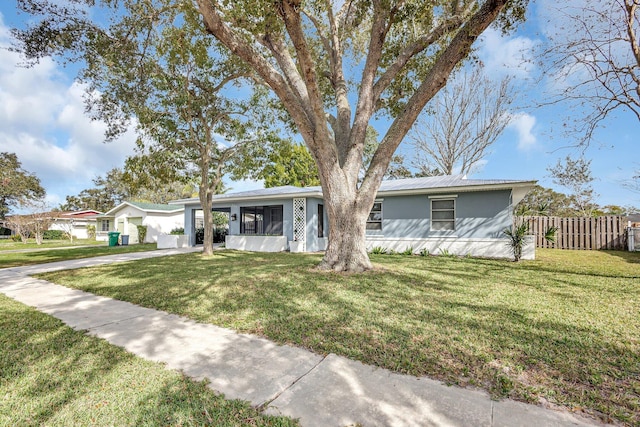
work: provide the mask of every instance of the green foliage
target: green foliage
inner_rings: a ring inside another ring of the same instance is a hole
[[[430,251],[426,248],[422,248],[419,253],[421,257],[426,257],[430,255]]]
[[[519,224],[514,224],[511,228],[507,228],[503,230],[503,234],[507,237],[507,243],[511,250],[516,263],[521,260],[523,248],[527,245],[527,237],[529,234],[529,229],[530,229],[528,221],[524,221]]]
[[[456,257],[456,255],[450,252],[448,249],[444,248],[440,248],[439,250],[440,252],[440,256],[454,258]]]
[[[376,246],[371,249],[370,253],[375,254],[387,254],[388,252],[389,251],[385,248],[380,246]]]
[[[45,230],[43,234],[43,239],[48,240],[61,240],[67,238],[67,234],[64,231],[60,230]]]
[[[129,171],[118,168],[114,168],[106,173],[104,177],[100,176],[93,180],[95,187],[83,190],[78,195],[66,197],[65,203],[61,205],[59,209],[68,211],[90,209],[102,212],[108,211],[125,201],[136,201],[154,203],[166,203],[172,200],[190,197],[193,195],[193,186],[179,182],[166,183],[148,176],[136,182]],[[131,157],[126,162],[134,162]]]
[[[33,174],[21,168],[21,164],[15,153],[1,152],[0,155],[0,219],[4,219],[11,208],[21,205],[27,202],[38,200],[44,197],[45,191],[41,184],[39,179]]]
[[[225,238],[227,234],[227,228],[216,228],[213,230],[212,243],[225,243]],[[204,244],[204,228],[197,228],[195,231],[196,244]]]
[[[234,178],[250,177],[256,180],[263,180],[266,188],[289,185],[303,187],[320,185],[317,168],[314,159],[306,146],[295,143],[288,139],[277,139],[267,140],[263,146],[253,145],[246,149],[242,161],[236,162],[232,168]]]
[[[94,240],[96,237],[96,226],[92,225],[87,225],[87,232],[88,238]]]
[[[22,240],[21,236],[17,234],[11,236],[11,240],[14,242],[21,242]]]
[[[569,189],[572,203],[572,208],[583,216],[592,216],[597,207],[593,199],[598,196],[594,191],[592,185],[594,179],[591,172],[591,160],[586,160],[583,156],[577,159],[573,159],[568,155],[563,162],[559,160],[555,166],[547,168],[552,175],[553,182],[558,185]]]
[[[405,249],[405,250],[400,253],[403,255],[413,255],[414,251],[414,250],[412,246],[410,246]]]
[[[380,144],[378,132],[371,125],[367,129],[365,143],[363,153],[363,163],[361,173],[362,176],[364,176],[370,165],[374,155]],[[395,153],[391,158],[390,163],[385,173],[385,179],[394,179],[409,178],[414,176],[405,164],[404,156]]]
[[[147,226],[139,225],[137,225],[138,237],[139,244],[140,243],[144,243],[146,238],[147,232]]]
[[[172,229],[169,234],[174,235],[184,235],[184,228],[182,227],[178,227]]]

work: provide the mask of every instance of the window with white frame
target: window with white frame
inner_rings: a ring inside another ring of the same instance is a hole
[[[101,220],[101,231],[105,232],[106,231],[110,231],[110,227],[109,229],[110,224],[110,220],[103,220],[105,219]]]
[[[431,231],[455,231],[455,198],[435,198],[431,200]]]
[[[366,227],[367,230],[382,230],[382,221],[383,217],[382,206],[382,201],[376,201],[373,206],[367,220]]]

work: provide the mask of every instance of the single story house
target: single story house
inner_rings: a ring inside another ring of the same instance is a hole
[[[129,235],[129,243],[139,243],[137,226],[146,226],[147,230],[145,242],[150,243],[157,242],[159,234],[169,234],[174,228],[184,228],[184,206],[173,204],[162,204],[146,203],[125,201],[104,214],[97,217],[96,239],[106,241],[108,238],[108,232],[117,231],[124,235]]]
[[[537,181],[468,179],[463,176],[438,176],[434,177],[399,179],[383,181],[379,189],[367,223],[367,246],[370,250],[376,246],[399,252],[411,247],[416,252],[425,249],[434,254],[442,252],[465,255],[508,258],[512,256],[502,231],[512,225],[513,208],[534,185]],[[285,186],[271,188],[216,195],[210,208],[214,211],[225,212],[229,215],[229,230],[226,240],[226,248],[255,251],[298,251],[311,252],[325,250],[329,234],[327,214],[324,206],[322,188],[318,186],[302,188]],[[170,202],[184,205],[185,233],[189,235],[190,245],[195,245],[195,213],[202,209],[198,198]],[[535,257],[535,246],[530,244],[523,258]]]
[[[96,217],[102,214],[101,212],[94,210],[82,210],[80,211],[69,211],[51,212],[51,217],[53,221],[49,227],[49,230],[59,230],[68,233],[70,232],[75,238],[84,239],[88,238],[87,226],[96,226]]]

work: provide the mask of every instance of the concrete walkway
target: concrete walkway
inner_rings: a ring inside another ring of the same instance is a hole
[[[201,324],[185,318],[49,283],[29,276],[37,273],[91,266],[202,250],[197,249],[177,249],[114,255],[34,266],[0,269],[0,292],[14,299],[60,319],[73,328],[104,339],[146,359],[166,363],[168,368],[177,369],[196,379],[208,378],[211,387],[229,398],[246,400],[270,414],[298,418],[303,426],[344,426],[358,424],[369,426],[587,426],[601,424],[569,414],[509,400],[493,401],[485,392],[448,386],[433,380],[394,373],[334,355],[323,356],[295,347],[277,345],[265,339],[206,324]]]

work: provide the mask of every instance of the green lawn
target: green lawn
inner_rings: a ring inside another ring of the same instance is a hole
[[[378,270],[369,273],[349,275],[320,272],[312,268],[321,260],[319,255],[248,253],[222,251],[207,259],[198,254],[143,260],[82,270],[59,272],[39,276],[54,282],[246,332],[262,335],[278,342],[295,344],[322,354],[335,353],[375,365],[414,375],[427,375],[450,383],[484,388],[497,397],[509,397],[530,402],[546,401],[605,418],[640,425],[640,253],[538,250],[538,260],[519,262],[466,258],[387,255],[371,256]]]
[[[0,295],[0,413],[0,425],[5,426],[191,426],[293,426],[298,424],[289,419],[263,416],[245,402],[227,400],[207,387],[205,382],[195,382],[174,371],[167,370],[160,364],[148,362],[102,340],[74,331],[58,320]]]
[[[44,240],[41,245],[36,244],[35,239],[28,239],[27,243],[19,242],[15,242],[10,239],[0,239],[0,252],[7,250],[39,249],[57,248],[75,246],[93,246],[106,245],[108,242],[101,241],[97,241],[94,239],[75,239],[71,243],[68,239],[62,240]]]
[[[154,242],[150,244],[139,244],[123,246],[115,246],[111,247],[103,245],[99,246],[89,246],[77,248],[61,248],[58,250],[49,250],[22,252],[4,252],[0,251],[0,268],[5,268],[30,265],[77,259],[122,253],[138,252],[155,250],[157,246]]]

